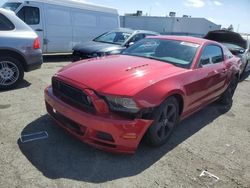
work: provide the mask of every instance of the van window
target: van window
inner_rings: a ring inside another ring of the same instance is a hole
[[[39,8],[35,7],[24,6],[17,14],[18,17],[23,20],[26,24],[31,25],[36,25],[40,23],[40,13]]]
[[[7,31],[12,30],[16,27],[13,25],[14,24],[10,22],[4,15],[0,14],[0,31]]]

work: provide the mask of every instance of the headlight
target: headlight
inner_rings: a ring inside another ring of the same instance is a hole
[[[139,109],[137,105],[133,99],[129,98],[116,97],[110,96],[106,96],[106,98],[109,104],[110,109],[116,111],[132,113],[136,113],[140,110]]]

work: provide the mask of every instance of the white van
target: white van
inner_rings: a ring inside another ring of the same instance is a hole
[[[85,3],[78,0],[9,0],[1,7],[14,11],[17,15],[20,18],[33,29],[36,31],[40,38],[41,42],[41,46],[44,54],[55,53],[67,53],[72,52],[72,49],[76,44],[91,40],[105,32],[120,27],[118,11],[113,8],[106,7]]]

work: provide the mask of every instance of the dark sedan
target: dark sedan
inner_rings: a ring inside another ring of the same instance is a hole
[[[104,56],[109,55],[119,54],[123,50],[130,46],[136,42],[148,36],[154,36],[159,35],[158,33],[150,31],[136,30],[121,28],[119,29],[110,31],[105,33],[91,41],[86,42],[75,46],[73,49],[73,61],[78,61],[78,60]]]

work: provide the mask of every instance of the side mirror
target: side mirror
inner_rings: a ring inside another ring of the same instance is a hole
[[[206,66],[210,64],[210,59],[208,58],[204,59],[201,59],[200,62],[200,66],[202,67]]]

